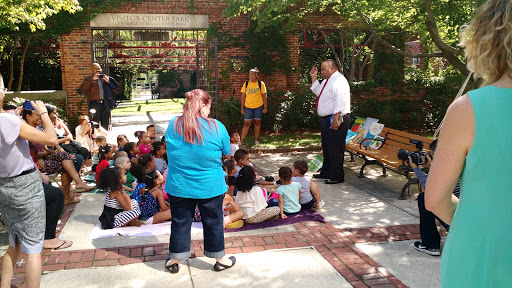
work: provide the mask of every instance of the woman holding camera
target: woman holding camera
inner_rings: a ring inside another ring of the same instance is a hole
[[[480,11],[461,35],[469,70],[474,72],[475,78],[481,81],[482,87],[472,91],[452,103],[447,111],[445,121],[440,134],[438,146],[426,185],[425,200],[426,208],[451,226],[442,254],[441,271],[441,287],[512,287],[512,278],[510,274],[512,267],[512,250],[508,249],[509,242],[512,237],[512,230],[508,229],[512,220],[512,211],[510,207],[512,201],[510,169],[512,158],[510,151],[511,135],[508,128],[512,111],[512,0],[490,0],[481,7]],[[460,176],[461,187],[460,200],[453,196],[452,192]]]
[[[3,257],[0,286],[9,287],[20,251],[26,254],[26,287],[39,287],[42,269],[41,254],[43,246],[45,230],[45,201],[42,183],[34,163],[31,158],[28,141],[32,141],[51,146],[57,145],[57,139],[47,112],[43,102],[37,101],[31,103],[35,111],[41,118],[45,131],[41,131],[27,124],[16,115],[4,112],[2,108],[5,89],[3,79],[0,74],[0,164],[0,210],[7,227],[9,238],[9,247]]]
[[[80,143],[82,146],[92,152],[94,148],[94,139],[98,136],[103,136],[108,137],[108,132],[96,122],[92,122],[92,125],[94,125],[94,130],[91,126],[90,118],[86,115],[81,115],[79,118],[78,125],[75,129],[76,141]]]

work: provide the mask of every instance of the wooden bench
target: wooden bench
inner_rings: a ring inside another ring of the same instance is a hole
[[[354,155],[358,155],[362,157],[365,162],[361,168],[359,178],[364,178],[364,168],[369,165],[377,165],[382,167],[382,176],[387,176],[386,169],[389,169],[405,176],[408,181],[403,187],[399,199],[406,199],[406,191],[408,191],[410,185],[417,184],[419,183],[411,167],[407,165],[401,160],[397,156],[399,149],[404,149],[410,152],[417,151],[416,145],[411,143],[410,140],[419,140],[424,142],[424,147],[428,149],[431,143],[432,143],[433,139],[428,138],[405,132],[385,127],[380,135],[385,139],[381,147],[377,150],[367,147],[363,143],[369,144],[369,140],[365,139],[360,143],[349,142],[346,146],[346,151],[350,153],[351,157],[351,161],[354,161]]]

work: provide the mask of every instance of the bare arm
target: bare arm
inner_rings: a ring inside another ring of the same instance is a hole
[[[125,211],[133,210],[133,206],[132,205],[131,200],[126,193],[122,193],[121,191],[115,191],[110,193],[113,194],[114,198],[118,201]]]
[[[242,93],[241,102],[241,114],[244,115],[245,113],[245,111],[244,106],[245,108],[246,93]]]
[[[43,127],[45,131],[42,131],[29,125],[25,122],[21,120],[21,126],[19,136],[20,137],[34,143],[39,143],[44,145],[53,146],[57,146],[57,137],[54,129],[45,106],[42,101],[30,101],[35,110],[41,117]]]
[[[265,93],[263,93],[261,94],[264,105],[263,113],[267,113],[268,110],[267,109],[268,105],[267,107],[267,94]]]
[[[160,207],[160,211],[162,211],[169,210],[170,208],[165,201],[164,198],[162,189],[158,188],[160,189],[154,189],[156,190],[152,193],[154,197],[155,195],[159,203]]]
[[[232,196],[234,193],[235,186],[234,185],[230,185],[226,193],[228,195]]]
[[[280,214],[282,219],[286,218],[288,217],[284,214],[283,203],[283,196],[282,194],[278,194],[278,206],[280,209]]]
[[[469,152],[473,143],[475,127],[474,111],[469,97],[465,95],[451,104],[447,111],[445,120],[440,135],[438,146],[427,181],[425,195],[425,203],[426,209],[432,212],[448,224],[451,223],[458,201],[452,192],[459,178],[464,166],[466,156]]]
[[[66,136],[71,137],[71,141],[72,139],[73,141],[72,134],[65,123],[59,118],[56,120],[59,121],[60,125],[64,128],[66,135]]]
[[[235,202],[233,198],[233,197],[228,194],[225,194],[223,202],[223,206],[225,206],[228,204],[231,206],[226,207],[225,211],[229,211],[233,213],[235,213],[239,211],[239,207],[238,206]]]

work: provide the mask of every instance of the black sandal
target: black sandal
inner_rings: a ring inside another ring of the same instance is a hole
[[[214,270],[219,272],[230,268],[234,266],[236,262],[236,258],[233,256],[231,256],[227,259],[229,259],[233,262],[232,263],[231,265],[225,265],[218,262],[216,262],[214,266]]]
[[[168,265],[166,264],[165,266],[168,271],[172,274],[175,274],[179,272],[179,267],[178,263],[173,263],[175,264]]]

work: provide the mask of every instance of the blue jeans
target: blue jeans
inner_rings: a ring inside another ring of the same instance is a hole
[[[78,154],[74,154],[74,155],[76,159],[72,159],[74,166],[78,174],[80,174],[80,170],[82,165],[84,161],[84,157],[82,155]]]
[[[196,205],[199,207],[203,225],[204,251],[204,256],[212,258],[218,258],[225,255],[224,246],[223,212],[222,205],[224,194],[208,199],[194,199],[177,197],[169,195],[171,213],[172,217],[170,241],[168,260],[174,259],[177,260],[185,260],[190,257],[191,233],[191,227]]]

